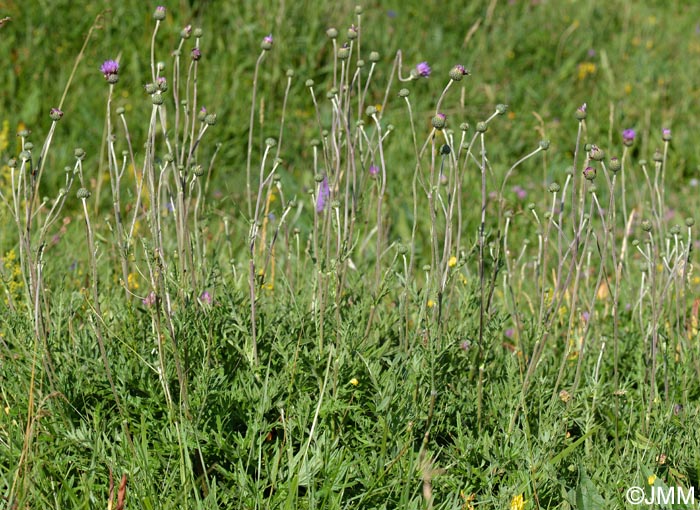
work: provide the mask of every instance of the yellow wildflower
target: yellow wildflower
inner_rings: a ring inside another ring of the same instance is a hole
[[[651,474],[648,478],[647,481],[649,486],[655,485],[654,484],[657,478],[655,474]]]
[[[127,285],[129,290],[133,291],[138,289],[139,288],[139,284],[137,279],[137,275],[134,273],[130,273],[128,274],[128,278]]]
[[[427,303],[428,308],[431,308],[435,306],[435,302],[431,299],[429,299]]]
[[[349,382],[350,384],[354,386],[358,386],[359,384],[359,382],[357,378],[352,378]]]
[[[583,81],[585,79],[590,75],[595,74],[596,70],[596,65],[592,62],[583,62],[578,65],[578,77],[579,81]]]
[[[451,256],[448,262],[448,266],[452,268],[453,267],[457,264],[457,257],[455,256]]]
[[[522,494],[520,494],[513,497],[510,504],[510,510],[523,510],[525,502],[524,498]]]

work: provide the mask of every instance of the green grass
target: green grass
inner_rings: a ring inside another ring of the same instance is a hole
[[[516,2],[377,2],[364,6],[360,31],[365,80],[372,49],[381,54],[362,106],[382,104],[390,78],[393,82],[377,121],[387,138],[379,145],[374,118],[358,111],[358,95],[337,94],[351,105],[348,132],[359,136],[358,118],[368,139],[350,145],[327,95],[333,83],[333,48],[325,29],[337,26],[342,44],[356,6],[329,2],[172,2],[157,35],[156,60],[165,62],[168,142],[175,137],[171,54],[184,24],[203,28],[196,104],[218,115],[183,170],[192,184],[175,214],[189,207],[182,225],[164,206],[178,192],[176,165],[167,166],[165,135],[158,128],[151,157],[145,149],[153,103],[143,86],[151,80],[150,44],[154,9],[135,3],[10,2],[0,6],[0,16],[13,18],[0,28],[0,48],[6,56],[0,100],[0,193],[21,209],[33,201],[11,196],[21,170],[4,165],[22,151],[21,129],[31,130],[33,165],[52,124],[47,112],[57,106],[89,30],[98,20],[71,82],[38,188],[35,223],[29,228],[0,202],[0,508],[90,508],[108,506],[112,473],[115,509],[120,478],[127,476],[126,508],[522,508],[578,509],[625,507],[628,487],[700,486],[697,433],[700,366],[696,234],[685,218],[698,218],[696,126],[700,120],[693,64],[700,52],[700,6],[683,2]],[[124,107],[138,172],[164,165],[164,188],[136,206],[138,188],[127,156],[120,198],[126,226],[135,218],[137,231],[123,252],[112,202],[114,177],[128,146],[116,108]],[[246,164],[253,78],[262,38],[272,32],[275,43],[259,65],[252,148],[252,198],[246,192]],[[431,132],[431,120],[452,66],[459,62],[472,72],[447,90],[443,103],[451,154],[440,153],[446,134]],[[98,69],[103,60],[119,56],[121,66],[110,109],[117,165],[108,159],[106,108],[109,88]],[[255,204],[261,162],[269,174],[278,146],[281,160],[274,179],[260,187],[260,227],[252,232],[247,200]],[[74,148],[87,152],[50,229],[38,231],[76,162]],[[421,60],[433,67],[432,77],[399,84],[391,69],[400,48],[404,75]],[[314,212],[321,173],[340,183],[323,213]],[[624,158],[626,210],[618,173],[611,199],[611,157]],[[265,140],[279,135],[288,69],[294,70],[287,96],[283,142],[269,147]],[[509,167],[544,141],[550,144],[517,167],[498,196]],[[475,126],[493,115],[497,104],[509,105],[480,136]],[[595,166],[597,207],[582,170]],[[368,166],[384,160],[387,179],[368,177]],[[621,131],[630,127],[638,132],[633,146],[623,147]],[[583,146],[593,142],[606,152],[601,164]],[[183,75],[190,61],[191,37],[182,50]],[[576,108],[587,102],[586,122],[576,121]],[[98,248],[90,253],[86,213]],[[399,94],[407,87],[414,122]],[[79,187],[93,193],[84,203],[75,196]],[[316,112],[306,81],[311,79],[319,107]],[[154,195],[161,197],[160,211],[150,214]],[[483,237],[480,233],[482,198],[486,203]],[[662,140],[662,128],[672,128],[672,142]],[[591,221],[579,224],[581,203]],[[470,123],[461,144],[461,122]],[[207,177],[193,178],[199,164]]]

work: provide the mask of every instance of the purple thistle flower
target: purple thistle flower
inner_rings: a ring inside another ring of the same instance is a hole
[[[64,112],[58,108],[51,108],[50,113],[50,117],[53,121],[57,121],[61,119],[64,114]]]
[[[514,330],[513,328],[509,328],[505,330],[504,334],[507,338],[512,339],[514,335]]]
[[[667,142],[671,140],[672,136],[671,135],[671,129],[667,128],[664,128],[662,131],[662,140]]]
[[[201,54],[202,56],[201,50],[197,47],[196,47],[192,49],[191,53],[191,57],[193,61],[197,61],[201,59]]]
[[[431,73],[431,69],[429,65],[426,61],[425,61],[416,65],[416,66],[415,70],[418,76],[425,77],[429,77]]]
[[[207,291],[205,290],[206,291],[202,292],[199,298],[202,303],[207,305],[211,305],[213,301],[212,295]]]
[[[376,165],[370,165],[369,169],[369,173],[371,177],[375,177],[378,175],[379,171],[379,167]]]
[[[143,299],[142,302],[144,306],[149,307],[153,306],[156,302],[156,295],[154,291],[151,291],[146,298]]]
[[[273,37],[271,33],[263,38],[263,42],[267,43],[271,45],[273,44]]]
[[[634,129],[625,129],[622,133],[623,139],[623,143],[624,145],[629,146],[634,142],[636,135],[636,133]]]
[[[327,204],[328,200],[330,196],[330,190],[328,182],[327,177],[324,176],[323,180],[319,183],[319,187],[316,205],[316,212],[319,213],[323,212]]]
[[[268,34],[270,35],[265,36],[262,41],[261,43],[261,47],[264,51],[268,51],[272,49],[274,41],[273,40],[272,34]]]
[[[586,322],[588,322],[590,318],[590,314],[588,311],[584,311],[581,316],[583,321]]]
[[[517,185],[512,188],[512,192],[516,193],[517,197],[521,200],[525,199],[527,196],[527,191],[520,186],[518,185]]]
[[[119,63],[114,60],[107,60],[101,65],[100,70],[108,81],[111,76],[115,76],[118,75],[119,67]]]

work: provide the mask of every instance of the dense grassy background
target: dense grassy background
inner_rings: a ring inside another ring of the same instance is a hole
[[[514,210],[510,238],[521,326],[499,280],[483,339],[479,340],[478,228],[480,195],[478,167],[464,176],[464,230],[442,323],[425,310],[437,299],[420,268],[430,263],[430,220],[426,208],[419,212],[416,273],[407,277],[391,249],[385,258],[383,294],[374,285],[374,252],[361,246],[351,255],[359,270],[349,273],[346,293],[320,322],[316,292],[334,268],[315,259],[308,245],[315,218],[305,191],[315,188],[311,140],[320,136],[305,80],[314,78],[320,99],[330,88],[333,50],[324,31],[334,25],[342,34],[355,19],[353,2],[171,2],[159,34],[156,58],[168,65],[184,24],[204,29],[198,101],[219,116],[198,156],[207,162],[221,142],[203,220],[210,243],[200,289],[178,301],[173,321],[187,382],[187,409],[167,405],[158,371],[155,313],[137,299],[124,299],[110,226],[114,224],[107,184],[90,204],[100,245],[101,302],[110,363],[122,405],[118,411],[96,343],[88,257],[80,202],[71,194],[44,261],[49,335],[39,343],[24,302],[18,263],[9,254],[17,249],[17,232],[7,210],[0,211],[3,287],[21,306],[0,302],[0,496],[16,497],[20,507],[87,508],[108,504],[109,472],[128,475],[127,507],[165,508],[504,508],[524,497],[524,508],[622,508],[627,486],[698,486],[698,311],[693,306],[700,282],[691,272],[673,302],[666,294],[660,326],[641,317],[642,257],[634,256],[620,288],[619,355],[612,359],[612,299],[596,289],[598,251],[592,249],[582,279],[579,309],[566,297],[549,332],[551,339],[525,392],[527,365],[544,329],[537,312],[541,293],[535,264],[539,227],[527,208],[532,201],[541,216],[549,207],[548,183],[564,184],[577,139],[576,107],[588,103],[586,142],[597,142],[610,155],[622,156],[622,128],[636,128],[638,137],[629,153],[628,194],[640,217],[650,217],[639,162],[663,147],[661,128],[674,131],[666,165],[667,205],[663,230],[698,213],[696,180],[700,154],[694,139],[699,119],[696,63],[700,50],[700,4],[682,2],[512,1],[469,2],[377,2],[363,5],[362,51],[381,53],[370,102],[381,103],[397,49],[402,49],[405,68],[427,60],[434,69],[431,78],[393,86],[382,120],[396,127],[385,143],[387,243],[410,243],[413,218],[410,183],[415,165],[408,113],[396,94],[402,85],[410,89],[419,140],[426,139],[436,103],[454,63],[463,63],[473,74],[449,90],[443,111],[456,134],[461,121],[473,125],[489,116],[497,103],[509,104],[509,111],[488,127],[489,191],[498,189],[509,166],[546,138],[552,143],[546,155],[527,161],[509,180],[504,203],[489,202],[490,249],[502,242],[498,211]],[[142,87],[148,81],[152,10],[136,2],[11,2],[0,3],[0,15],[13,18],[0,31],[3,54],[0,153],[3,163],[21,150],[14,132],[27,127],[35,146],[40,146],[88,30],[101,15],[65,100],[40,192],[54,197],[77,146],[86,149],[86,187],[94,190],[107,171],[104,144],[106,85],[98,70],[103,60],[120,56],[122,67],[114,105],[126,108],[133,140],[144,141],[151,104]],[[259,164],[266,137],[277,136],[287,69],[293,69],[280,180],[286,195],[307,203],[280,243],[278,279],[273,288],[259,287],[258,327],[260,363],[252,362],[249,349],[251,322],[246,270],[245,165],[253,72],[262,36],[272,33],[276,43],[261,66],[256,117],[254,164]],[[650,382],[649,330],[658,326],[664,339],[656,382]],[[361,202],[370,233],[376,190]],[[133,291],[141,298],[147,294],[148,280],[141,274]],[[586,357],[566,343],[590,339]],[[215,297],[211,306],[194,299],[205,288]],[[45,354],[32,384],[33,354]],[[171,363],[166,378],[175,392],[178,380]],[[326,326],[325,349],[319,346],[319,322]],[[405,287],[413,312],[404,316]],[[8,190],[8,169],[3,167],[2,190]],[[301,229],[299,252],[291,227]],[[637,219],[632,237],[644,239]],[[231,223],[231,236],[224,235],[224,218]],[[689,322],[674,324],[676,312]],[[323,123],[332,116],[323,104]],[[649,402],[651,384],[658,396]]]

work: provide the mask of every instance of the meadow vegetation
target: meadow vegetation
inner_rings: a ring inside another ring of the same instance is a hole
[[[376,2],[361,6],[331,2],[176,2],[147,8],[131,0],[117,3],[11,2],[0,6],[0,47],[5,55],[0,120],[0,508],[441,508],[582,509],[626,507],[628,487],[694,489],[700,482],[697,427],[700,384],[700,275],[697,270],[698,166],[698,90],[692,64],[700,52],[700,6],[683,2],[572,1]]]

